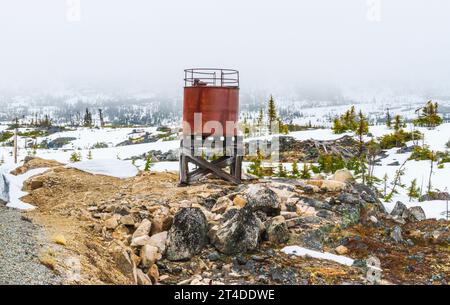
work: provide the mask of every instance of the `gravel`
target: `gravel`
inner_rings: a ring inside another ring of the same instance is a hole
[[[0,201],[0,285],[11,284],[34,285],[38,285],[59,284],[61,281],[60,277],[39,262],[38,254],[41,246],[38,241],[37,236],[42,233],[42,229],[28,221],[23,219],[20,211],[5,207]]]

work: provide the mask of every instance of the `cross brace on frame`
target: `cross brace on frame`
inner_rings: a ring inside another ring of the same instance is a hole
[[[242,164],[243,157],[241,151],[243,140],[241,136],[232,137],[225,140],[214,139],[214,143],[218,143],[219,140],[224,144],[223,155],[210,162],[206,160],[202,157],[195,154],[196,148],[192,143],[194,143],[194,136],[189,137],[191,138],[186,137],[181,141],[180,160],[180,186],[184,186],[199,180],[201,178],[209,174],[213,174],[217,177],[235,184],[241,184]],[[198,167],[191,172],[189,169],[189,162],[194,164]],[[231,168],[229,172],[223,170],[227,167]],[[205,140],[204,136],[201,141]]]

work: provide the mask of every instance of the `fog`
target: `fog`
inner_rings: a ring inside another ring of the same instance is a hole
[[[80,0],[79,22],[77,18],[76,0],[0,0],[0,89],[46,90],[53,88],[92,88],[102,90],[141,90],[157,92],[178,92],[183,84],[183,69],[194,67],[221,67],[238,69],[241,73],[241,88],[248,90],[295,90],[300,87],[332,91],[336,88],[361,87],[376,90],[386,89],[418,91],[429,90],[449,92],[450,74],[450,1],[446,0],[276,0],[86,0]]]

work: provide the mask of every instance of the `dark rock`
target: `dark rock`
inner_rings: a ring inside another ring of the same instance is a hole
[[[416,206],[408,209],[402,214],[402,216],[405,220],[413,222],[416,221],[421,221],[426,219],[426,216],[424,211],[420,206]]]
[[[403,214],[407,209],[406,205],[399,201],[397,201],[390,215],[395,216],[402,216]]]
[[[305,216],[307,217],[303,217],[302,220],[304,223],[311,224],[316,224],[321,223],[322,219],[321,221],[320,217],[314,216]]]
[[[323,201],[322,201],[312,198],[302,196],[302,197],[299,198],[303,203],[309,206],[313,207],[317,209],[322,209],[331,210],[331,205]]]
[[[360,222],[361,214],[361,210],[359,205],[341,205],[336,207],[335,211],[342,215],[341,223],[344,228],[346,228],[352,225],[356,224]]]
[[[319,210],[316,214],[316,216],[327,219],[332,217],[333,215],[333,213],[327,210]]]
[[[447,192],[430,192],[432,193],[425,194],[421,196],[420,196],[419,200],[420,202],[425,201],[443,200],[442,201],[450,200],[450,194]]]
[[[47,145],[47,147],[50,149],[56,149],[61,148],[66,145],[70,143],[70,142],[75,140],[78,138],[72,137],[60,137],[50,141]]]
[[[261,211],[265,213],[270,216],[275,216],[279,215],[281,210],[280,203],[279,199],[275,192],[269,188],[262,185],[256,184],[252,184],[242,193],[247,200],[247,205],[253,212],[257,211]]]
[[[246,206],[244,208],[237,210],[237,213],[230,219],[220,224],[218,229],[214,236],[212,236],[212,242],[216,249],[225,254],[229,254],[244,253],[253,250],[257,248],[260,235],[260,230],[262,225],[260,221],[252,210]]]
[[[400,166],[400,165],[399,161],[397,161],[387,164],[389,166]]]
[[[289,285],[293,285],[297,284],[297,279],[296,275],[297,273],[295,269],[291,267],[283,268],[277,267],[273,267],[275,268],[271,268],[270,273],[271,279],[275,282],[279,284]]]
[[[266,224],[267,229],[266,233],[269,241],[276,244],[280,244],[288,241],[289,239],[289,232],[288,227],[283,216],[277,216],[269,220],[267,226]]]
[[[403,241],[402,232],[401,228],[399,226],[395,226],[393,230],[391,231],[390,235],[393,240],[398,243],[402,241]]]
[[[307,247],[313,249],[322,251],[323,250],[324,242],[323,234],[320,229],[315,229],[317,230],[308,231],[300,235],[300,241]]]
[[[170,260],[176,261],[189,259],[196,254],[200,252],[207,242],[208,223],[206,218],[202,211],[198,208],[181,208],[175,215],[172,226],[168,232],[167,243],[166,257]]]
[[[396,151],[397,154],[402,154],[414,152],[412,151],[414,150],[416,146],[412,145],[414,146],[405,146],[401,148]]]
[[[207,256],[208,260],[212,261],[216,261],[220,260],[220,254],[217,252],[215,251],[211,253]]]
[[[347,193],[342,193],[337,196],[337,200],[344,204],[355,204],[353,205],[359,204],[361,203],[361,199],[351,194]]]

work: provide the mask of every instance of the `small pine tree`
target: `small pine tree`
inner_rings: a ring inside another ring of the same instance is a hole
[[[413,198],[418,198],[420,195],[420,190],[417,186],[417,180],[415,179],[411,181],[411,184],[408,189],[408,195],[411,202],[412,197]]]
[[[281,162],[279,162],[278,167],[278,174],[277,172],[278,177],[284,178],[287,177],[286,169],[285,168]]]
[[[304,164],[302,170],[300,174],[300,178],[303,179],[310,179],[311,177],[310,171],[310,167],[305,163]]]
[[[70,157],[70,162],[74,163],[76,162],[80,162],[81,160],[81,154],[76,152],[73,152]]]
[[[148,172],[148,170],[149,172],[152,165],[152,158],[150,154],[148,154],[146,158],[146,162],[145,164],[144,171]]]
[[[249,166],[248,173],[252,174],[259,177],[262,177],[261,158],[257,158],[252,161],[252,162]]]
[[[346,131],[345,127],[342,123],[341,119],[337,118],[335,118],[333,122],[333,124],[332,129],[335,134],[340,134],[345,132]]]
[[[257,125],[259,128],[263,127],[263,118],[264,120],[263,108],[260,108],[258,117],[257,121]]]
[[[295,178],[299,177],[300,173],[298,168],[298,164],[297,160],[295,160],[292,165],[292,168],[291,175],[294,179]]]
[[[360,163],[362,182],[364,185],[365,183],[365,171],[366,167],[365,167],[364,146],[364,140],[363,136],[367,134],[368,132],[368,122],[367,120],[362,113],[360,110],[359,115],[359,119],[357,123],[357,127],[355,131],[356,136],[357,134],[358,140],[358,155]]]
[[[90,160],[92,160],[93,159],[92,152],[93,151],[89,150],[87,155],[87,159]]]
[[[272,131],[273,123],[277,118],[277,116],[275,102],[272,95],[271,95],[269,100],[268,103],[268,124],[270,134]]]
[[[389,128],[391,128],[391,121],[392,119],[389,111],[389,107],[387,110],[386,119],[386,126]]]

